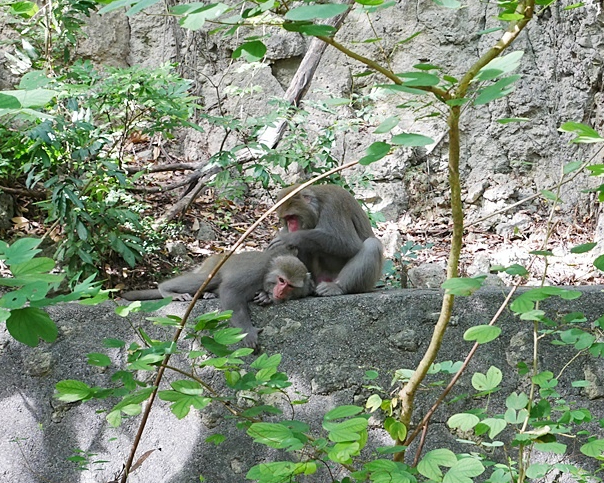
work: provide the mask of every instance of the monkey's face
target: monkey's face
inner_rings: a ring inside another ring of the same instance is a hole
[[[303,229],[311,229],[315,228],[319,220],[319,211],[317,199],[306,189],[289,200],[280,207],[277,211],[277,215],[288,232],[294,232]]]

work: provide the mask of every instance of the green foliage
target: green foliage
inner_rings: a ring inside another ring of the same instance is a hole
[[[54,342],[58,334],[57,327],[43,307],[59,303],[85,299],[87,303],[97,303],[108,298],[107,292],[100,291],[100,285],[92,282],[92,276],[74,287],[72,292],[66,295],[49,296],[52,291],[57,291],[66,275],[50,273],[55,267],[55,263],[52,259],[35,256],[42,251],[38,247],[42,240],[30,238],[23,238],[10,245],[0,241],[0,259],[10,270],[12,277],[0,278],[0,286],[9,287],[13,289],[0,297],[0,322],[5,322],[9,334],[18,341],[33,347],[38,346],[40,339],[49,342]]]

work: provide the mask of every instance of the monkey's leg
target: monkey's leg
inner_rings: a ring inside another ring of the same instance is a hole
[[[257,349],[258,343],[258,338],[259,330],[252,325],[248,304],[248,299],[253,298],[253,293],[250,298],[246,292],[239,287],[239,283],[228,284],[224,282],[220,285],[219,292],[219,297],[221,304],[223,310],[232,310],[233,312],[230,322],[232,326],[241,328],[243,333],[247,333],[247,336],[242,340],[245,346]]]
[[[137,290],[124,292],[121,297],[129,301],[144,300],[152,300],[159,299],[163,298],[163,297],[159,289],[148,289],[146,290]]]
[[[376,238],[367,238],[364,242],[361,250],[352,258],[347,262],[338,275],[336,281],[332,282],[322,282],[317,285],[316,290],[317,295],[322,296],[332,296],[353,293],[362,293],[370,291],[374,288],[375,284],[381,275],[383,255],[383,248],[381,242]]]

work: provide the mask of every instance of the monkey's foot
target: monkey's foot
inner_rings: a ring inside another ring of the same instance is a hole
[[[253,302],[259,305],[264,306],[272,304],[272,300],[266,291],[259,291],[255,296],[253,300]]]
[[[340,286],[335,282],[322,282],[317,285],[315,292],[319,296],[332,296],[341,295],[345,293]]]
[[[260,331],[256,327],[243,328],[243,330],[248,333],[247,334],[243,341],[244,346],[252,348],[256,351],[258,350],[258,336]]]

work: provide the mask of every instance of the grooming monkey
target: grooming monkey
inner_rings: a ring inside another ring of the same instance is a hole
[[[232,310],[231,324],[242,329],[247,335],[243,342],[248,347],[257,348],[259,331],[252,324],[247,302],[254,301],[261,305],[276,304],[287,300],[305,297],[313,293],[314,285],[311,275],[301,261],[293,255],[291,250],[277,248],[258,252],[241,252],[230,257],[206,287],[205,292],[217,294],[223,310]],[[127,300],[153,300],[171,296],[174,300],[185,301],[190,300],[205,281],[208,275],[225,255],[213,255],[206,260],[195,270],[160,283],[157,289],[128,291],[121,295]]]
[[[367,292],[373,289],[382,272],[383,254],[382,244],[374,235],[369,218],[355,199],[348,191],[336,185],[319,185],[307,187],[286,202],[276,210],[283,227],[268,248],[283,246],[296,249],[298,258],[308,267],[316,284],[315,293],[320,296],[328,296]],[[281,200],[297,186],[295,185],[280,191],[277,201]]]

